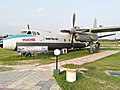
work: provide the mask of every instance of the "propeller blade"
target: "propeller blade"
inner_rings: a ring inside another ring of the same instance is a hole
[[[74,28],[76,16],[74,12],[73,17],[73,26]]]
[[[62,30],[59,32],[66,33],[70,33],[70,30]]]
[[[71,44],[73,48],[74,46],[74,41],[73,41],[75,34],[73,32],[72,37]]]

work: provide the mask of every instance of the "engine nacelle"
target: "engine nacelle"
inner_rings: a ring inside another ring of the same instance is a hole
[[[75,38],[76,41],[85,42],[97,41],[98,40],[98,36],[96,34],[88,33],[76,33]]]

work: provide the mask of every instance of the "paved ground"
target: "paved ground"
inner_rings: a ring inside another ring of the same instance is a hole
[[[0,90],[60,90],[59,86],[57,84],[52,76],[52,72],[55,66],[54,62],[53,64],[44,65],[40,66],[32,65],[25,65],[11,66],[15,68],[15,70],[11,71],[4,72],[0,72]],[[96,60],[110,55],[113,54],[120,52],[120,51],[106,51],[104,52],[98,53],[91,55],[86,56],[79,58],[77,58],[65,61],[59,63],[59,67],[61,71],[62,70],[61,65],[69,63],[73,63],[78,64],[80,65],[85,63],[94,61]]]

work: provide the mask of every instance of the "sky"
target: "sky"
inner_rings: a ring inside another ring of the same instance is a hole
[[[76,26],[78,26],[81,28],[91,28],[93,24],[94,18],[98,19],[97,20],[98,25],[103,25],[104,27],[111,26],[120,26],[120,0],[0,0],[0,35],[11,34],[15,34],[20,32],[21,30],[26,29],[27,29],[27,24],[29,24],[31,29],[39,30],[41,32],[45,31],[58,32],[62,29],[70,29],[72,26],[72,14],[75,13],[76,13]],[[111,38],[120,38],[119,32],[118,34]]]

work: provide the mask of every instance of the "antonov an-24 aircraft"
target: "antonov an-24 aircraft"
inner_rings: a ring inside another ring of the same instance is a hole
[[[61,30],[59,34],[56,34],[48,32],[44,33],[34,30],[30,30],[28,26],[28,30],[22,30],[20,34],[18,34],[4,38],[5,39],[1,40],[1,46],[4,48],[14,50],[18,47],[16,46],[48,46],[48,50],[52,49],[56,49],[71,48],[82,48],[90,45],[91,46],[94,42],[98,41],[99,38],[113,35],[115,34],[111,34],[102,36],[98,36],[97,33],[104,32],[120,31],[120,27],[110,27],[104,28],[106,27],[101,27],[97,28],[96,25],[97,27],[96,23],[96,19],[94,22],[93,28],[87,29],[81,29],[77,26],[75,26],[75,20],[76,16],[74,12],[73,17],[73,28],[72,28],[69,30],[64,30],[66,29]]]

